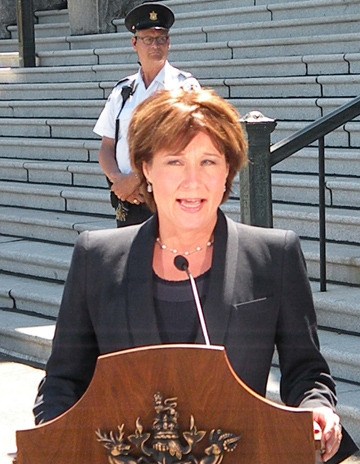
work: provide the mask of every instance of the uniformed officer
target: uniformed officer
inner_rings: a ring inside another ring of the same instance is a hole
[[[111,201],[116,210],[117,227],[143,222],[152,214],[143,202],[138,179],[131,169],[129,158],[127,139],[128,127],[134,108],[159,89],[171,89],[181,85],[189,87],[199,87],[198,82],[188,73],[171,66],[168,61],[168,56],[170,45],[169,31],[175,20],[174,15],[170,8],[160,3],[148,2],[136,7],[129,12],[125,19],[125,25],[129,31],[133,33],[132,42],[133,49],[137,54],[141,66],[137,73],[120,80],[112,91],[104,108],[94,128],[94,132],[102,137],[102,142],[99,154],[99,162],[103,171],[111,184]]]

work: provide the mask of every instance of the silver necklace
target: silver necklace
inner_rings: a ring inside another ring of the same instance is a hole
[[[170,248],[165,244],[161,242],[160,237],[157,237],[156,241],[161,249],[161,250],[170,252],[173,254],[178,254],[179,252],[178,250],[174,248],[175,249]],[[188,256],[194,253],[202,251],[204,247],[198,246],[192,251],[185,251],[181,254]],[[214,242],[213,240],[209,240],[206,244],[207,249],[208,248],[212,246]]]

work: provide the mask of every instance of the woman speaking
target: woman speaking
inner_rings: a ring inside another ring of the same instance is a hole
[[[143,224],[125,228],[82,233],[76,243],[59,314],[52,350],[46,369],[46,376],[40,385],[34,411],[37,423],[48,421],[70,408],[83,394],[91,381],[98,355],[135,347],[164,343],[205,343],[188,278],[181,264],[176,266],[173,259],[180,255],[184,257],[198,288],[210,339],[213,344],[224,345],[229,359],[238,376],[258,394],[265,396],[268,377],[275,346],[279,356],[281,375],[280,389],[282,401],[289,406],[312,408],[315,426],[322,429],[323,460],[336,464],[356,450],[351,438],[343,431],[335,411],[336,399],[334,383],[327,364],[320,352],[312,296],[298,237],[292,231],[258,228],[237,223],[226,217],[218,207],[228,198],[234,177],[247,163],[247,142],[236,110],[211,90],[202,89],[194,91],[162,91],[153,95],[136,109],[129,127],[129,145],[132,167],[139,177],[146,202],[155,214]]]

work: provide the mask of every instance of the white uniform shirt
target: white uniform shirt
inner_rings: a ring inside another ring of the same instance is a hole
[[[116,150],[116,157],[118,166],[121,172],[125,174],[131,172],[127,139],[128,129],[132,114],[136,107],[147,98],[157,91],[163,89],[170,90],[184,83],[188,87],[199,87],[199,83],[191,75],[172,66],[167,62],[147,89],[142,78],[140,70],[135,74],[123,80],[113,89],[99,118],[94,128],[94,132],[102,137],[104,136],[115,139],[115,135],[116,119],[119,117],[119,135]],[[119,116],[120,111],[122,102],[121,90],[123,86],[128,85],[135,80],[132,93],[125,104]]]

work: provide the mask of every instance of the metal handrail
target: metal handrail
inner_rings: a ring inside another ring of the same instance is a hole
[[[270,147],[270,165],[274,166],[291,155],[314,142],[318,139],[319,159],[319,235],[320,257],[320,292],[326,291],[326,220],[325,213],[326,209],[325,200],[325,190],[326,186],[325,175],[325,150],[324,137],[331,132],[360,115],[360,95],[346,104],[331,112],[327,115],[320,118],[309,125]]]

